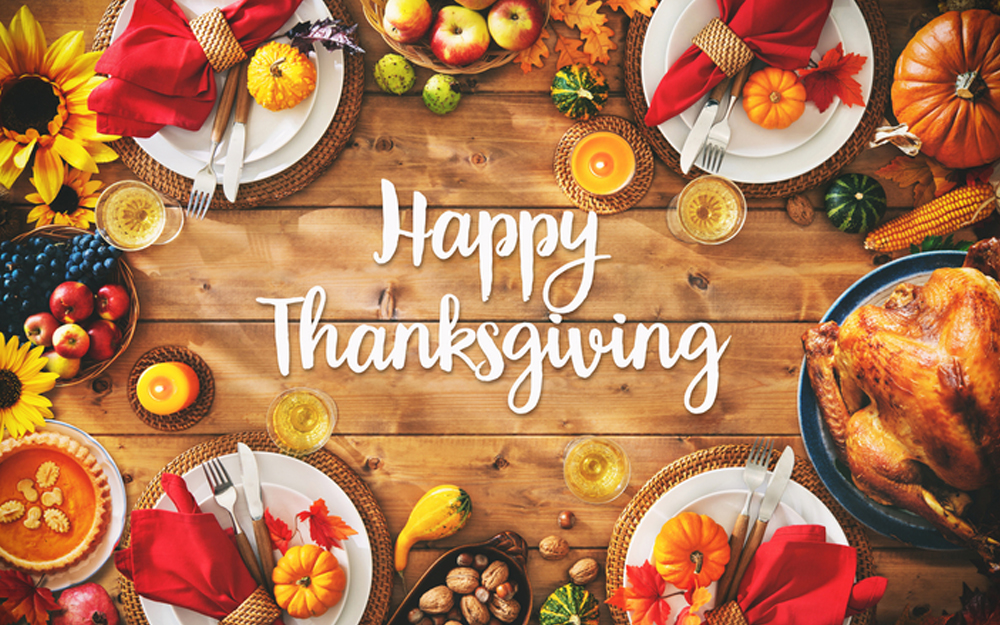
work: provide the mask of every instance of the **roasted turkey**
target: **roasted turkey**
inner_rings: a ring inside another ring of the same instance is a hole
[[[874,501],[911,510],[932,522],[947,538],[976,550],[993,570],[1000,569],[1000,547],[995,492],[1000,476],[1000,289],[996,281],[1000,264],[1000,241],[993,239],[975,244],[962,267],[936,269],[922,287],[907,283],[899,284],[883,306],[860,306],[839,325],[831,320],[803,334],[807,371],[825,423],[857,487]]]

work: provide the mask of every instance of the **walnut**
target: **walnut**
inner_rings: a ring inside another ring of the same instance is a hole
[[[814,218],[815,211],[811,203],[804,195],[797,194],[789,197],[786,203],[786,209],[787,213],[793,222],[803,226],[807,226],[811,224]]]
[[[481,583],[486,589],[492,592],[502,583],[506,581],[509,576],[509,570],[506,564],[501,561],[494,561],[482,572]]]
[[[27,510],[27,514],[23,522],[24,526],[29,529],[38,529],[41,525],[42,512],[41,508],[37,506],[34,506]]]
[[[0,505],[0,523],[7,523],[12,522],[20,518],[25,513],[25,507],[23,503],[17,500],[11,499]]]
[[[35,502],[38,498],[38,494],[34,487],[34,482],[30,479],[25,478],[18,481],[16,488],[25,498],[29,502]]]
[[[490,619],[490,613],[486,606],[482,603],[473,595],[466,595],[461,598],[460,604],[463,615],[468,625],[486,625]]]
[[[451,610],[454,604],[454,597],[452,592],[446,585],[439,585],[425,592],[419,599],[419,609],[428,614],[443,614]]]
[[[43,517],[46,524],[49,528],[58,533],[67,533],[70,529],[70,523],[68,518],[63,511],[53,508],[44,510]]]
[[[539,553],[544,559],[551,560],[558,560],[563,558],[569,554],[569,545],[566,540],[557,536],[551,535],[542,539],[539,545]]]
[[[48,461],[40,465],[36,472],[35,480],[40,488],[48,488],[56,484],[60,471],[60,467],[54,462]]]
[[[63,495],[60,488],[57,487],[49,491],[42,493],[41,498],[41,502],[43,506],[48,507],[57,506],[63,504]]]
[[[600,566],[593,558],[584,558],[579,560],[568,570],[568,574],[572,582],[577,585],[582,586],[596,579],[600,572]]]
[[[449,571],[446,577],[446,584],[449,589],[462,595],[472,594],[480,583],[480,573],[473,568],[469,567],[458,567]]]
[[[505,623],[512,623],[518,617],[521,607],[517,601],[513,599],[505,599],[498,596],[494,595],[489,604],[489,610],[494,616]]]

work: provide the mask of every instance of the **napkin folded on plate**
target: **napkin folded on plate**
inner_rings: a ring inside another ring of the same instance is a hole
[[[214,515],[202,512],[189,492],[183,478],[166,472],[161,478],[162,489],[173,502],[178,511],[159,509],[136,509],[131,512],[131,537],[130,546],[115,553],[115,565],[122,574],[133,582],[137,593],[151,600],[188,609],[222,621],[240,607],[251,612],[243,615],[252,623],[267,624],[280,624],[280,610],[263,588],[259,588],[249,573],[228,533],[222,529]]]
[[[855,582],[857,553],[853,547],[826,542],[825,529],[822,525],[795,525],[778,529],[770,541],[761,545],[748,566],[737,593],[736,599],[707,614],[709,625],[841,625],[846,617],[855,615],[875,605],[885,593],[887,579],[875,576]]]
[[[131,19],[126,29],[103,53],[96,65],[96,71],[110,77],[90,93],[87,105],[97,113],[97,130],[106,134],[136,137],[149,137],[168,124],[188,130],[199,130],[213,108],[217,90],[213,72],[205,53],[196,39],[182,10],[173,0],[135,0]],[[267,39],[290,18],[302,0],[238,0],[220,10],[241,47],[248,54]]]
[[[720,18],[743,41],[756,57],[768,65],[789,70],[805,67],[829,16],[833,0],[717,0]],[[655,127],[688,108],[726,77],[724,72],[715,65],[712,60],[695,45],[691,45],[669,68],[657,87],[645,118],[647,126]]]

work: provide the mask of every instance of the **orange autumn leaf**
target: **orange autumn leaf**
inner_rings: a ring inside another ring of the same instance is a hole
[[[29,625],[44,625],[50,621],[49,612],[61,609],[48,588],[36,586],[30,576],[22,572],[11,569],[0,572],[0,598],[5,599],[2,604],[3,608],[8,611],[15,621],[23,617]]]
[[[630,19],[637,12],[647,16],[652,16],[652,9],[658,5],[658,0],[605,0],[605,5],[614,10],[623,10]]]
[[[551,0],[549,10],[549,15],[552,20],[561,21],[565,20],[565,15],[564,11],[566,6],[569,4],[569,0]]]
[[[548,57],[550,53],[547,44],[543,41],[550,36],[548,29],[543,29],[540,35],[531,47],[521,51],[514,59],[520,66],[524,73],[532,72],[532,67],[542,67],[544,63],[543,58]]]
[[[610,59],[610,51],[618,48],[613,40],[614,32],[610,27],[605,26],[601,26],[595,31],[587,31],[583,32],[582,36],[584,40],[584,52],[589,56],[591,64],[598,63],[607,63]]]
[[[576,28],[583,33],[590,31],[598,31],[600,27],[604,25],[607,20],[607,16],[598,12],[602,5],[600,1],[591,3],[590,0],[573,0],[564,7],[564,23],[572,28]]]
[[[319,498],[310,507],[308,511],[301,512],[296,516],[299,521],[310,521],[310,538],[318,545],[327,549],[333,546],[340,546],[340,541],[358,533],[338,516],[330,515],[324,500]]]
[[[630,613],[632,625],[667,625],[671,607],[662,595],[666,587],[666,583],[650,562],[646,561],[640,566],[626,565],[628,587],[620,587],[604,602]]]
[[[916,157],[898,156],[888,164],[875,172],[879,176],[894,181],[903,188],[913,186],[914,205],[919,206],[925,204],[956,187],[956,182],[951,179],[952,170],[943,166],[935,160],[919,153]]]
[[[289,544],[294,535],[293,531],[289,527],[284,521],[273,516],[268,508],[265,508],[265,523],[273,546],[278,549],[284,555],[289,548]]]
[[[816,67],[800,70],[799,75],[806,90],[808,100],[814,102],[822,113],[827,109],[835,96],[840,97],[842,103],[848,106],[858,105],[864,107],[865,105],[860,83],[852,77],[861,70],[868,58],[854,53],[844,55],[842,43],[838,43],[836,47],[826,52]]]
[[[578,49],[584,44],[582,40],[565,37],[555,30],[556,41],[554,49],[559,55],[557,62],[557,67],[563,67],[574,64],[587,64],[589,61],[589,56],[584,52]]]

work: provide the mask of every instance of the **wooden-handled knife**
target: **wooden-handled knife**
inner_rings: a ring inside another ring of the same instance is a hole
[[[264,509],[262,498],[259,472],[255,456],[248,446],[241,442],[237,446],[241,465],[244,493],[248,509],[253,520],[253,530],[261,565],[260,569],[264,587],[271,593],[273,589],[272,574],[275,564],[272,544],[264,516]]]

